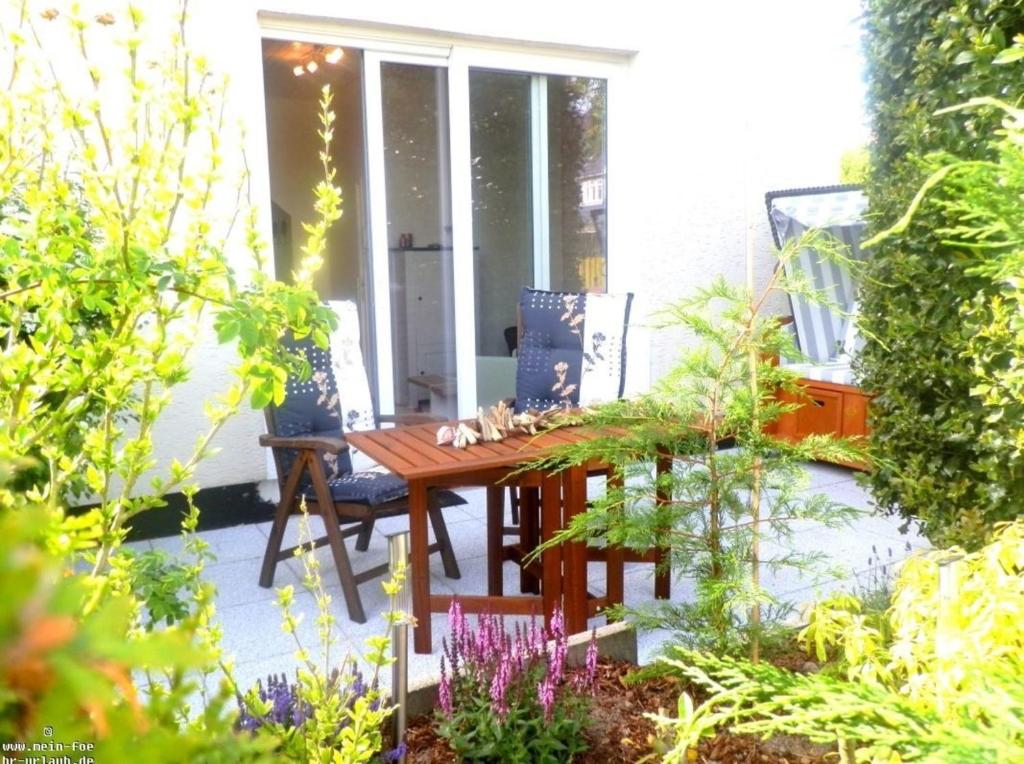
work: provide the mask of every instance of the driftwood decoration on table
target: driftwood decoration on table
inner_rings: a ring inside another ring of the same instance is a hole
[[[502,400],[485,414],[482,408],[478,409],[476,420],[443,426],[437,431],[436,439],[437,445],[450,445],[462,449],[479,442],[496,442],[504,439],[511,434],[520,433],[535,435],[540,430],[553,426],[557,415],[565,410],[557,406],[540,411],[533,409],[517,414]]]

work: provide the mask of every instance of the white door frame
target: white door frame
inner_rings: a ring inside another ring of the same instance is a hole
[[[477,401],[476,348],[476,299],[457,299],[461,295],[475,295],[472,204],[471,134],[468,68],[459,48],[453,48],[449,58],[449,126],[451,146],[450,155],[451,162],[452,242],[453,251],[456,341],[456,363],[458,416],[463,418],[472,416],[476,410]]]

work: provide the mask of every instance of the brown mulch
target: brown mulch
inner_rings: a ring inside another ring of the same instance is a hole
[[[651,755],[651,762],[660,761],[660,756],[652,755],[656,725],[643,714],[660,712],[672,716],[676,716],[677,702],[684,685],[677,677],[658,677],[628,687],[622,679],[637,668],[630,663],[600,663],[588,735],[589,749],[574,760],[578,764],[631,764]],[[766,742],[750,735],[735,735],[725,732],[701,742],[696,757],[689,760],[701,764],[821,764],[835,760],[835,755],[828,756],[828,749],[794,736],[779,736]],[[422,716],[411,720],[407,734],[409,764],[448,764],[459,761],[444,741],[434,733],[432,716]],[[801,663],[797,670],[803,669],[807,657],[794,655],[791,663]]]

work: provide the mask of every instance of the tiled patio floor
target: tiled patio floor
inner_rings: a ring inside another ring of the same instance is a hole
[[[234,657],[237,683],[244,688],[271,672],[294,672],[296,642],[281,630],[275,590],[259,588],[257,581],[270,523],[220,529],[202,534],[218,557],[216,563],[208,566],[205,575],[218,587],[217,610],[223,629],[223,648]],[[835,531],[810,523],[799,523],[792,541],[796,550],[824,552],[832,563],[863,580],[872,554],[897,562],[928,543],[915,534],[901,535],[898,530],[899,520],[866,514],[847,530]],[[446,511],[446,518],[461,569],[461,580],[446,579],[437,555],[431,556],[432,587],[436,592],[483,593],[486,589],[484,492],[480,489],[461,491],[470,503]],[[339,657],[349,650],[361,651],[364,638],[383,633],[387,600],[377,580],[359,587],[369,622],[360,626],[349,620],[328,549],[320,549],[323,576],[338,623],[338,645],[331,654]],[[869,500],[848,469],[823,465],[811,465],[811,490],[825,492],[838,501],[869,511]],[[827,576],[817,582],[786,572],[773,575],[764,573],[765,585],[783,599],[799,605],[814,599],[814,594],[848,586],[856,579]],[[304,616],[299,631],[303,646],[318,654],[314,620],[317,613],[313,596],[301,588],[301,567],[296,560],[279,564],[274,586],[295,585],[294,611]],[[379,522],[367,553],[352,552],[353,563],[359,570],[387,560],[387,533],[406,528],[407,518],[392,518]],[[628,605],[653,600],[651,565],[627,565],[625,595]],[[434,615],[434,655],[410,656],[410,680],[436,673],[442,636],[446,633],[446,616]],[[640,662],[649,661],[668,634],[653,632],[640,635]],[[173,550],[180,549],[181,540],[174,537],[133,544]],[[518,592],[518,573],[512,564],[505,564],[505,591]],[[591,590],[604,590],[603,565],[591,563]],[[692,595],[691,582],[674,580],[673,599],[684,600]],[[290,522],[286,544],[295,543],[298,520]],[[322,526],[317,518],[311,522],[316,535],[322,534]],[[592,619],[592,625],[603,623],[603,619]]]

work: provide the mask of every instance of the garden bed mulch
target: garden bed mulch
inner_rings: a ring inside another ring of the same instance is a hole
[[[589,749],[574,760],[578,764],[613,764],[637,762],[652,753],[651,740],[656,726],[643,714],[660,712],[675,716],[678,698],[684,686],[676,677],[657,677],[627,687],[622,679],[637,667],[627,663],[600,663],[591,714],[592,724],[588,733]],[[702,742],[693,761],[702,764],[823,764],[834,760],[826,748],[792,736],[783,736],[767,741],[748,735],[735,735],[724,732]],[[407,735],[409,764],[449,764],[458,760],[445,741],[434,732],[432,716],[421,716],[411,721]],[[661,758],[655,755],[650,761],[657,761]]]

